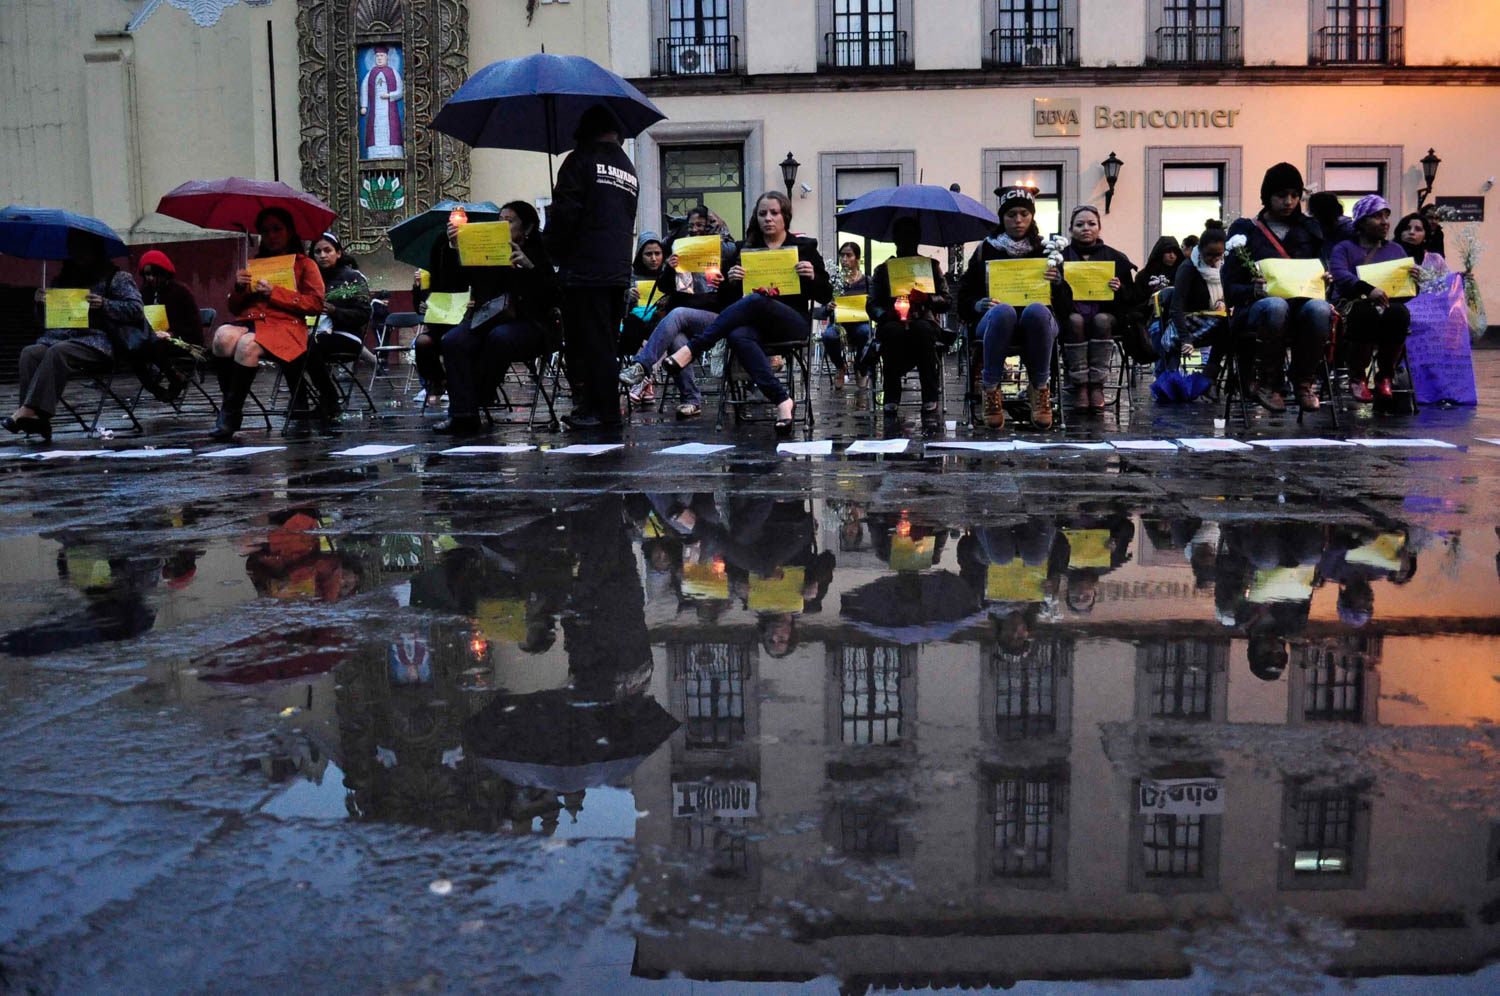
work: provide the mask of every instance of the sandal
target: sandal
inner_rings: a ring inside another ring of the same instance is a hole
[[[777,436],[790,436],[792,433],[796,424],[796,420],[793,416],[783,419],[778,418],[774,423],[774,429]]]

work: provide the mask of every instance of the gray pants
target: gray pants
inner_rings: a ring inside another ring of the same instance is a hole
[[[106,373],[113,369],[114,361],[111,355],[85,343],[70,341],[63,341],[48,345],[39,343],[24,347],[19,356],[19,382],[21,405],[48,417],[54,414],[63,389],[70,377],[82,373]]]

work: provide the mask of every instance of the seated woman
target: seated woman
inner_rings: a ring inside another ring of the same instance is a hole
[[[810,331],[810,307],[813,302],[825,303],[831,299],[831,284],[814,239],[789,234],[792,211],[790,200],[778,191],[768,191],[758,198],[740,254],[765,249],[795,249],[799,258],[794,267],[799,278],[798,293],[772,295],[763,288],[752,288],[745,294],[745,270],[741,261],[730,267],[718,293],[725,306],[717,320],[662,362],[669,372],[680,370],[715,344],[727,338],[730,350],[767,401],[776,406],[775,432],[784,435],[792,432],[794,403],[773,368],[761,344],[805,341]]]
[[[310,336],[306,374],[314,389],[320,416],[335,417],[340,413],[340,393],[333,381],[327,365],[329,361],[349,361],[359,357],[363,346],[364,331],[370,320],[370,295],[367,281],[359,270],[353,257],[344,253],[341,244],[333,234],[324,232],[312,245],[312,256],[319,268],[325,287],[324,310]]]
[[[1162,359],[1172,369],[1176,369],[1180,356],[1189,354],[1194,348],[1213,347],[1227,341],[1228,317],[1225,309],[1222,273],[1227,232],[1221,222],[1212,221],[1205,228],[1198,243],[1177,270],[1170,302],[1171,318],[1169,334],[1162,340],[1165,353]]]
[[[656,233],[647,231],[641,234],[636,255],[632,263],[632,282],[625,292],[627,310],[622,322],[617,349],[621,356],[633,356],[645,343],[655,323],[665,313],[666,295],[656,286],[666,269],[666,259],[662,241]],[[654,399],[654,386],[650,380],[635,385],[630,392],[632,402],[643,404]],[[641,296],[640,284],[650,280],[653,286],[646,296]]]
[[[5,429],[13,433],[35,434],[50,441],[52,419],[67,380],[77,374],[106,373],[114,368],[116,343],[125,329],[140,329],[145,322],[140,293],[133,278],[110,262],[105,244],[99,237],[72,229],[67,238],[69,256],[54,284],[54,288],[86,289],[89,308],[86,328],[47,328],[35,343],[24,348],[19,355],[19,408],[2,422]],[[39,310],[45,315],[46,289],[39,289],[34,296]]]
[[[1136,275],[1134,283],[1136,300],[1144,302],[1156,291],[1172,285],[1180,264],[1185,258],[1185,251],[1174,236],[1163,236],[1158,239],[1144,265]]]
[[[1101,238],[1102,227],[1100,211],[1090,205],[1078,205],[1071,213],[1069,230],[1070,244],[1063,252],[1064,273],[1069,262],[1106,262],[1114,264],[1115,274],[1108,285],[1115,298],[1109,301],[1080,301],[1075,298],[1062,329],[1065,371],[1074,389],[1075,410],[1098,413],[1105,408],[1104,386],[1114,350],[1113,340],[1127,312],[1135,302],[1133,278],[1134,265],[1124,254],[1106,245]]]
[[[1430,247],[1427,229],[1427,223],[1422,214],[1414,212],[1401,218],[1396,226],[1393,237],[1417,265],[1437,277],[1444,276],[1450,271],[1444,255]]]
[[[260,238],[258,258],[292,255],[295,290],[273,285],[264,277],[253,284],[249,270],[240,271],[226,302],[233,318],[215,331],[211,350],[217,359],[222,400],[219,416],[210,439],[230,440],[242,423],[242,411],[263,354],[268,353],[286,367],[288,383],[298,383],[309,337],[305,317],[320,314],[324,305],[324,287],[317,265],[306,256],[291,213],[280,207],[267,207],[258,214],[255,225]]]
[[[169,404],[175,402],[188,385],[188,374],[178,367],[191,363],[193,356],[186,347],[203,347],[203,331],[201,314],[192,291],[175,279],[175,266],[167,255],[159,250],[149,250],[139,260],[140,287],[143,305],[163,307],[168,328],[155,331],[156,341],[150,351],[151,359],[162,378],[159,382],[148,364],[138,364],[135,371],[148,391]]]
[[[480,431],[480,410],[513,362],[531,360],[557,348],[553,310],[557,304],[556,276],[541,240],[538,214],[527,201],[511,201],[502,206],[499,218],[511,227],[511,265],[507,267],[466,267],[472,291],[471,310],[465,320],[445,335],[441,345],[450,398],[449,417],[433,427],[436,433],[451,435],[470,434]],[[449,245],[456,258],[457,226],[449,223]]]
[[[1048,267],[1044,276],[1051,286],[1051,306],[1033,302],[1022,309],[989,298],[987,265],[991,260],[1043,258],[1047,255],[1034,220],[1035,205],[1030,188],[1017,187],[999,190],[1001,224],[973,253],[961,282],[959,293],[960,316],[967,321],[977,321],[974,337],[984,344],[981,377],[984,423],[992,428],[1003,428],[1005,417],[1001,387],[1006,356],[1019,354],[1028,376],[1028,395],[1032,424],[1041,429],[1052,427],[1050,376],[1052,348],[1058,331],[1057,315],[1071,313],[1072,293],[1055,264]]]
[[[1353,207],[1355,237],[1334,247],[1329,263],[1337,308],[1345,317],[1349,342],[1348,365],[1351,395],[1358,403],[1392,399],[1394,369],[1411,325],[1410,313],[1400,300],[1392,300],[1384,291],[1359,278],[1358,266],[1407,259],[1405,248],[1388,240],[1391,209],[1380,195],[1365,195]],[[1368,386],[1369,368],[1373,356],[1376,366],[1374,391]],[[1415,295],[1415,285],[1403,301]]]
[[[699,205],[690,210],[686,226],[663,247],[667,255],[663,275],[658,279],[657,292],[666,294],[665,302],[658,308],[659,318],[646,342],[622,369],[619,380],[635,392],[668,353],[678,350],[692,338],[706,329],[717,317],[722,305],[716,292],[722,280],[721,274],[679,273],[677,256],[672,248],[677,239],[684,236],[699,237],[718,233],[707,207]],[[673,372],[682,400],[676,410],[677,418],[692,418],[701,414],[703,399],[691,364]],[[732,255],[736,245],[729,236],[720,234],[722,256]]]
[[[839,388],[850,383],[853,372],[849,360],[845,355],[843,339],[847,338],[848,349],[857,365],[871,334],[871,324],[867,322],[853,322],[837,324],[830,320],[822,335],[825,354],[836,371],[835,387]],[[842,296],[869,294],[869,278],[860,270],[861,250],[858,244],[851,241],[843,244],[839,250],[839,263],[843,278]]]
[[[888,262],[883,262],[875,271],[871,280],[867,301],[867,312],[875,326],[882,364],[884,385],[884,414],[887,419],[897,418],[902,392],[902,379],[913,367],[918,368],[921,388],[921,412],[924,429],[936,429],[941,416],[938,406],[941,371],[938,354],[945,333],[934,316],[948,312],[949,302],[946,281],[937,260],[928,259],[934,291],[930,294],[914,288],[904,296],[909,310],[903,315],[897,307],[897,296],[892,293]],[[900,218],[893,225],[892,236],[898,257],[914,257],[918,255],[919,224],[915,218]]]

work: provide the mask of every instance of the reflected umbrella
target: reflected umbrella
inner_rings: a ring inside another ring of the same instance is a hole
[[[966,628],[984,620],[986,614],[982,607],[979,593],[958,575],[946,570],[924,573],[902,573],[882,578],[843,594],[839,613],[861,631],[879,639],[901,644],[913,644],[947,639]]]
[[[639,693],[613,702],[578,702],[562,689],[495,699],[466,723],[466,742],[483,766],[516,784],[563,793],[617,783],[629,775],[681,725],[651,697]]]

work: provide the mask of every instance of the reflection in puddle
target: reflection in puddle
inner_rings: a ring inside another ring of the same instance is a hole
[[[39,655],[145,636],[179,598],[200,606],[174,623],[230,610],[249,613],[258,631],[194,653],[185,698],[254,694],[288,712],[282,724],[304,749],[280,771],[291,779],[264,811],[278,817],[393,822],[442,829],[635,841],[638,976],[787,981],[834,974],[848,987],[1011,984],[1016,979],[1159,979],[1202,971],[1272,989],[1305,985],[1309,976],[1471,971],[1500,943],[1500,784],[1492,737],[1500,712],[1496,533],[1447,530],[1365,514],[1197,517],[1116,503],[1073,503],[1051,515],[948,523],[852,501],[689,493],[597,497],[472,533],[434,515],[408,532],[344,532],[337,517],[301,506],[256,524],[232,547],[219,537],[142,555],[57,536],[57,586],[68,606],[5,634],[6,653]],[[250,579],[250,592],[215,582]]]

